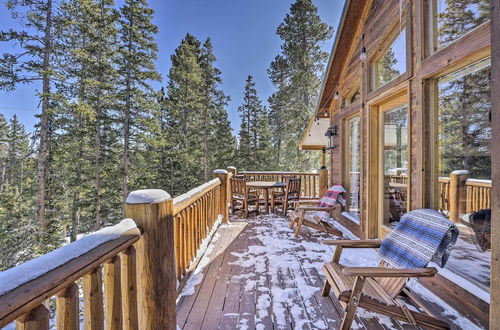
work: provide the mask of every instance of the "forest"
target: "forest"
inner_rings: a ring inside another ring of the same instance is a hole
[[[22,28],[0,31],[0,42],[15,45],[14,50],[0,55],[0,93],[12,91],[22,85],[38,83],[41,87],[37,94],[39,105],[35,130],[24,127],[16,115],[8,118],[0,113],[0,244],[3,252],[0,258],[0,271],[52,250],[87,233],[117,222],[123,217],[123,202],[130,191],[143,188],[160,188],[176,196],[210,179],[214,169],[233,165],[243,170],[295,170],[312,171],[319,166],[318,155],[298,151],[298,142],[313,111],[317,93],[328,56],[321,44],[332,37],[333,29],[321,20],[313,0],[295,0],[276,32],[281,41],[281,50],[270,64],[267,73],[275,89],[269,100],[262,100],[250,71],[245,83],[244,101],[238,108],[241,120],[240,132],[232,132],[228,111],[229,96],[223,92],[221,74],[211,39],[201,40],[188,32],[171,56],[171,66],[167,77],[162,77],[157,68],[158,45],[155,39],[159,30],[153,22],[154,12],[146,0],[125,0],[120,7],[110,0],[8,0],[2,10],[9,11]],[[155,90],[153,82],[161,82],[163,87]]]

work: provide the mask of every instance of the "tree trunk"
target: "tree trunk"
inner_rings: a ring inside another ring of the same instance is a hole
[[[50,57],[52,48],[51,43],[52,9],[52,0],[47,0],[47,11],[44,41],[43,61],[42,68],[42,91],[41,104],[42,108],[40,126],[40,137],[37,174],[37,219],[39,226],[40,236],[44,236],[45,228],[46,188],[46,176],[48,164],[47,157],[48,153],[49,113],[50,77]]]
[[[129,172],[129,154],[130,132],[130,127],[131,105],[131,80],[130,63],[128,63],[128,67],[126,87],[126,103],[124,121],[124,138],[123,161],[123,175],[122,188],[123,200],[122,215],[125,216],[125,211],[124,207],[128,194]],[[129,41],[129,51],[131,47],[131,45]]]

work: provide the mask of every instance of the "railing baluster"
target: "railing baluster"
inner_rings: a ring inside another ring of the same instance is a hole
[[[116,256],[104,264],[104,289],[105,319],[106,329],[113,329],[119,330],[123,328],[122,323],[121,279],[120,257]]]
[[[83,277],[84,312],[84,330],[99,330],[104,329],[103,297],[101,268],[99,267]]]
[[[49,323],[50,313],[46,305],[42,304],[22,316],[16,320],[16,330],[49,330]]]
[[[132,245],[122,253],[120,261],[121,267],[121,282],[122,304],[122,308],[123,330],[137,330],[138,328],[137,294],[136,263],[136,250]]]
[[[58,329],[65,329],[72,330],[79,329],[79,288],[74,282],[73,284],[57,294],[56,305],[56,321]]]

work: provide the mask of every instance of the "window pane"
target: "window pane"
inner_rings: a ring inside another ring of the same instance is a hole
[[[350,219],[358,223],[359,223],[360,193],[360,182],[361,140],[360,133],[361,129],[360,124],[360,117],[357,116],[347,120],[346,126],[346,136],[347,140],[346,147],[346,180],[345,184],[347,192],[346,212]]]
[[[489,119],[491,107],[490,91],[491,77],[488,59],[465,68],[448,76],[439,79],[438,86],[439,113],[438,111],[439,155],[439,194],[436,203],[443,214],[449,217],[458,224],[460,231],[459,239],[453,250],[446,268],[455,272],[487,290],[489,286],[490,244],[491,234],[490,230],[491,218],[490,212],[491,186],[491,125]]]
[[[476,27],[488,20],[490,15],[488,0],[434,0],[437,13],[437,26],[439,47],[444,47]]]
[[[384,194],[383,217],[384,224],[392,227],[400,220],[402,215],[407,212],[408,147],[408,115],[407,106],[403,105],[383,113],[383,161],[384,177],[383,188]]]
[[[377,88],[391,81],[406,72],[406,31],[404,28],[394,41],[376,63],[376,85],[373,87]]]

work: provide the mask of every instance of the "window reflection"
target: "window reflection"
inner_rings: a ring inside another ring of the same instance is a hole
[[[383,218],[384,224],[391,227],[395,225],[407,211],[408,168],[408,113],[406,105],[401,105],[383,113],[383,126],[382,130],[383,138],[383,159],[382,159],[384,175],[383,182],[384,201],[383,210]]]
[[[433,38],[434,44],[432,48],[434,51],[447,45],[454,41],[488,20],[490,15],[489,0],[434,0],[430,2],[430,11],[431,17],[434,17],[433,24]]]
[[[406,30],[402,29],[394,40],[373,65],[375,69],[375,80],[372,88],[374,89],[382,86],[393,80],[406,72]]]
[[[491,83],[490,60],[486,59],[439,79],[437,83],[438,104],[438,129],[439,139],[438,158],[439,178],[438,183],[439,191],[437,204],[442,213],[458,224],[460,231],[459,239],[452,252],[447,268],[459,274],[487,290],[489,286],[490,266],[491,215],[490,211],[491,185],[491,127],[489,116],[491,108],[490,89]]]
[[[346,123],[346,177],[345,184],[347,192],[346,211],[348,217],[359,224],[360,194],[360,182],[361,150],[361,138],[360,133],[361,129],[360,122],[360,117],[356,116],[347,120]]]

